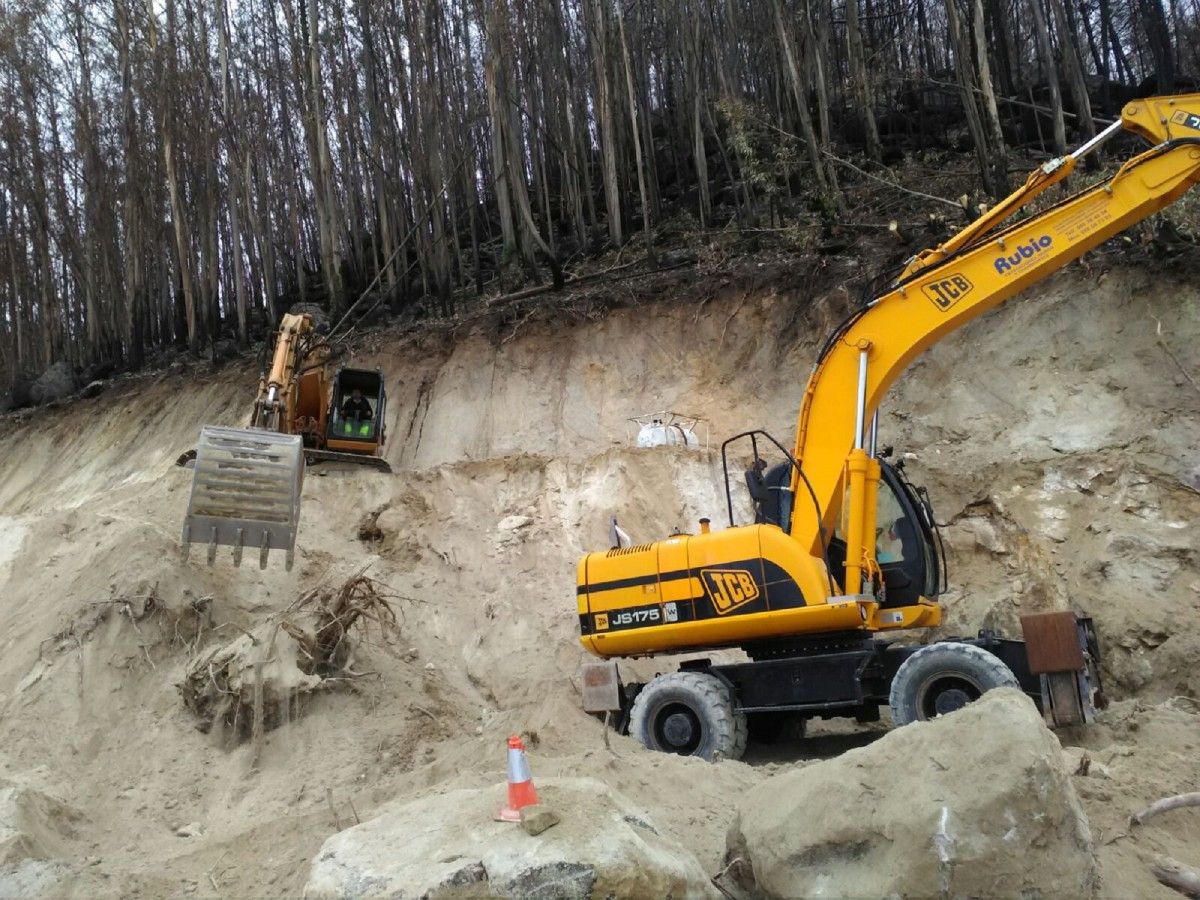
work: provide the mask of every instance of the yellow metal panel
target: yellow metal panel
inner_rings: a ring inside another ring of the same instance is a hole
[[[639,628],[585,636],[582,640],[584,647],[601,657],[647,655],[662,652],[707,648],[729,643],[729,628],[735,624],[740,640],[747,641],[789,634],[800,634],[859,629],[864,626],[859,603],[845,602],[739,616],[734,618],[716,618],[685,622],[654,628]]]
[[[658,569],[660,576],[664,573],[673,573],[688,569],[688,548],[692,537],[684,535],[672,537],[657,543]],[[686,578],[671,578],[660,581],[660,603],[672,602],[687,601],[702,594],[703,590],[698,579],[691,577]]]
[[[578,561],[577,568],[577,576],[576,580],[577,588],[586,586],[587,582],[587,564],[588,558],[585,556]],[[588,611],[588,596],[587,592],[581,593],[577,591],[577,611],[579,615],[585,615]]]
[[[754,559],[759,557],[759,543],[756,526],[742,526],[690,537],[687,546],[688,563],[690,568],[694,570],[725,564],[740,560]]]
[[[661,585],[661,602],[683,601],[690,600],[703,594],[703,588],[699,578],[690,577],[685,579],[678,579],[666,582]]]
[[[592,612],[603,611],[614,611],[656,603],[660,602],[657,583],[597,591],[593,590],[589,592],[589,604]]]
[[[825,603],[830,592],[827,568],[822,558],[810,556],[800,543],[776,526],[764,525],[759,527],[760,552],[763,558],[773,562],[781,568],[799,585],[807,607]]]
[[[937,602],[921,597],[915,605],[895,608],[873,610],[868,618],[868,627],[873,630],[895,630],[922,627],[933,627],[941,624],[942,610]]]

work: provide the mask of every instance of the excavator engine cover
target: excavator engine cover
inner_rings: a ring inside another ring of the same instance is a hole
[[[286,569],[292,568],[304,467],[302,437],[258,429],[241,429],[204,425],[197,447],[192,489],[182,537],[186,554],[192,542],[207,543],[209,565],[214,562],[217,545],[232,545],[234,565],[240,565],[243,548],[259,551],[260,568],[265,568],[270,550],[286,550]]]

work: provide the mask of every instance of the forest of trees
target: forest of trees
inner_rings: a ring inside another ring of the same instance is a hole
[[[335,316],[366,290],[391,309],[444,317],[474,294],[563,279],[563,269],[622,244],[652,255],[661,222],[682,219],[698,230],[787,211],[827,223],[844,214],[845,179],[894,165],[914,153],[959,150],[969,153],[987,195],[1005,192],[1013,152],[1054,153],[1089,135],[1133,95],[1193,88],[1200,39],[1200,0],[234,0],[8,0],[0,9],[0,388],[63,360],[79,372],[137,368],[163,348],[201,353],[219,341],[249,346],[294,302],[323,303]]]

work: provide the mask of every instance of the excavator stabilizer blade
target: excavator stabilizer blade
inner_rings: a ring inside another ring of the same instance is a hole
[[[302,437],[263,430],[203,426],[196,450],[192,488],[182,535],[186,553],[192,542],[208,544],[208,562],[213,563],[217,545],[232,545],[235,565],[239,565],[244,547],[259,551],[260,567],[265,568],[270,549],[286,551],[286,568],[291,570],[299,516],[299,508],[304,469]]]
[[[331,462],[344,463],[369,467],[390,474],[392,471],[390,465],[385,459],[372,455],[323,450],[310,450],[305,450],[305,457],[309,464],[316,464],[322,462]]]

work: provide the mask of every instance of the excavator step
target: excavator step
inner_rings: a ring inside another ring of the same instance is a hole
[[[234,565],[240,565],[244,548],[258,549],[260,568],[265,568],[270,550],[286,550],[286,569],[292,568],[305,463],[301,437],[257,429],[203,426],[195,453],[192,489],[182,535],[186,556],[192,543],[208,544],[208,564],[214,563],[217,545],[232,545]]]

